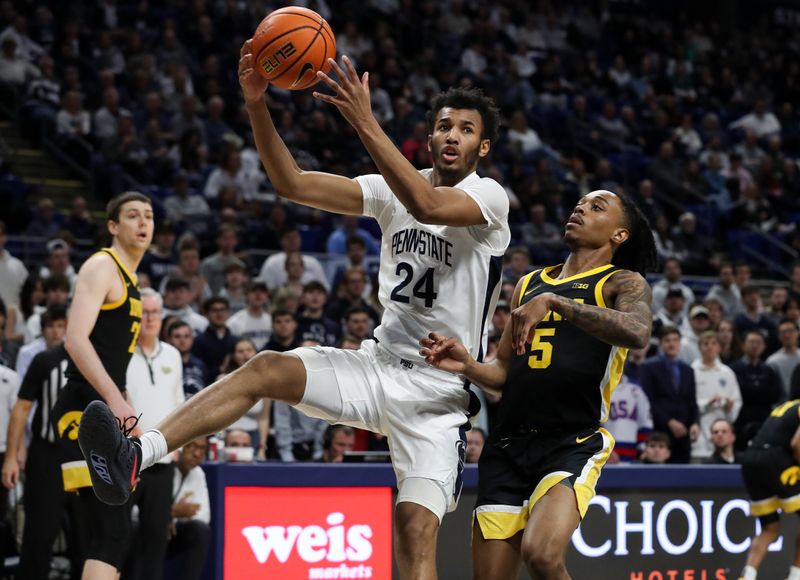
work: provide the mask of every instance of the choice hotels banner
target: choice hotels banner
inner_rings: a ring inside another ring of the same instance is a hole
[[[749,516],[749,504],[739,490],[672,490],[628,491],[613,491],[598,494],[592,501],[585,520],[573,537],[568,556],[568,567],[574,578],[593,578],[635,580],[725,580],[739,578],[753,534],[760,529],[756,520]],[[792,556],[799,518],[784,516],[780,536],[770,547],[758,575],[764,578],[786,578]]]
[[[224,580],[237,580],[245,578],[306,579],[367,579],[386,580],[392,577],[391,545],[392,541],[392,495],[390,487],[340,487],[336,488],[304,487],[226,487],[225,492]]]

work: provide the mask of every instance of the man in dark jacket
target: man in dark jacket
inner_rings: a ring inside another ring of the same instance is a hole
[[[671,452],[670,463],[688,463],[690,459],[691,441],[695,440],[699,433],[699,411],[697,406],[694,374],[692,368],[678,358],[681,345],[681,334],[675,327],[667,326],[661,330],[659,337],[660,353],[644,361],[640,368],[640,383],[650,400],[653,417],[653,427],[655,431],[663,431],[669,434],[671,442]]]

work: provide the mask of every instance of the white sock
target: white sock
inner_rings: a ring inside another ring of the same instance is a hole
[[[800,580],[800,567],[796,566],[791,566],[787,580]]]
[[[168,448],[166,440],[159,430],[153,429],[143,434],[140,439],[142,450],[142,461],[141,470],[146,469],[168,454]]]
[[[741,576],[742,580],[757,580],[757,570],[753,567],[748,565],[744,567]]]

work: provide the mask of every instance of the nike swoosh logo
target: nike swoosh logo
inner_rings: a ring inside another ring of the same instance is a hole
[[[580,444],[584,442],[594,436],[597,433],[593,433],[588,436],[581,438],[582,437],[577,437],[576,439],[576,443]]]
[[[296,85],[300,82],[302,78],[308,71],[313,70],[313,65],[307,61],[301,68],[295,80],[292,84],[292,87]]]
[[[524,295],[528,295],[530,293],[534,291],[539,287],[537,286],[535,286],[527,290],[524,294]]]

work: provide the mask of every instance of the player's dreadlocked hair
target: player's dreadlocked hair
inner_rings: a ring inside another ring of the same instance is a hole
[[[647,219],[633,200],[626,195],[616,194],[622,205],[624,217],[629,234],[628,239],[617,248],[613,257],[613,264],[617,267],[637,272],[643,276],[657,266],[657,249],[650,225]]]
[[[428,131],[433,134],[434,124],[437,116],[442,108],[447,107],[458,109],[466,109],[477,110],[481,116],[483,125],[481,139],[488,139],[494,143],[498,137],[499,111],[491,97],[486,96],[480,88],[451,88],[444,92],[439,94],[432,100],[430,109],[427,114]]]

